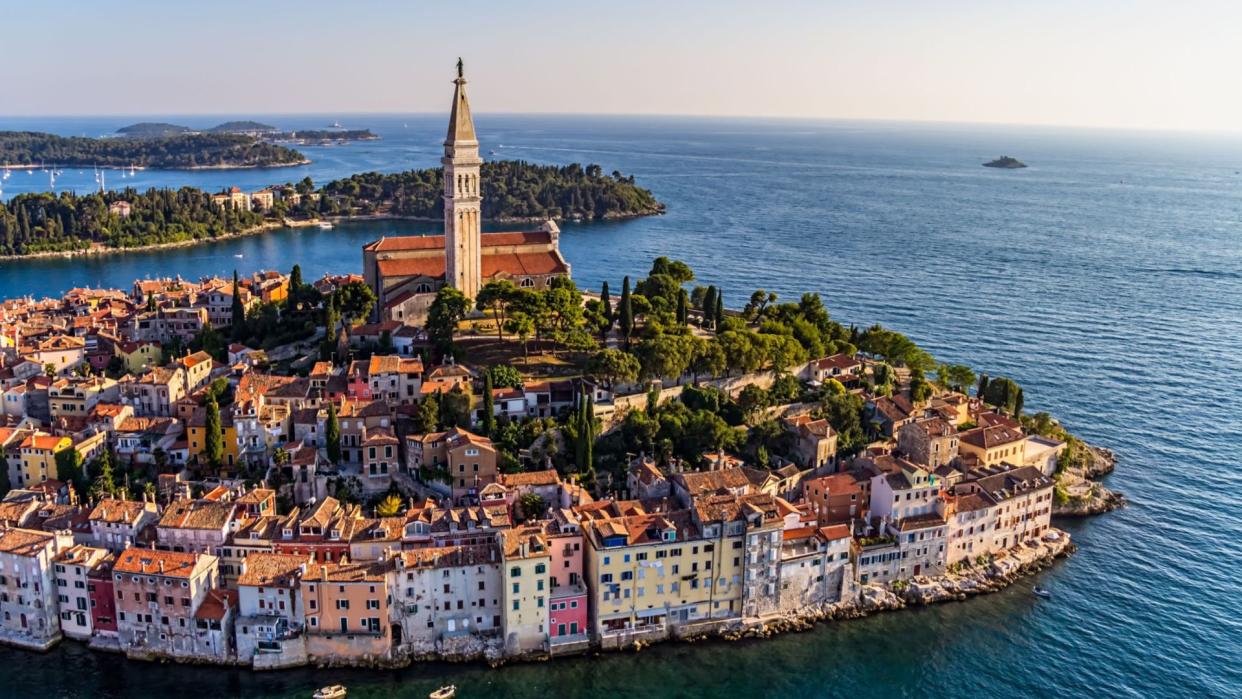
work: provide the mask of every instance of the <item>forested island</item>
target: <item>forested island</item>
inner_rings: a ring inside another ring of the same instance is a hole
[[[69,192],[24,194],[18,195],[8,202],[0,202],[0,255],[21,256],[45,253],[84,251],[93,247],[121,249],[223,237],[253,230],[265,223],[264,213],[218,207],[212,204],[209,194],[199,189],[184,187],[180,189],[151,189],[141,193],[132,189],[77,195]],[[122,202],[128,205],[126,215],[113,206]]]
[[[109,191],[79,195],[69,192],[20,194],[0,204],[0,257],[58,253],[95,252],[207,240],[253,232],[263,228],[333,217],[389,215],[396,217],[435,219],[442,218],[441,169],[427,169],[387,175],[368,173],[330,182],[317,190],[310,178],[274,189],[281,193],[265,212],[212,203],[212,193],[194,188]],[[556,219],[614,219],[663,213],[664,207],[651,192],[619,172],[604,176],[598,165],[549,166],[509,161],[483,164],[483,217],[501,221]]]
[[[206,129],[195,129],[187,126],[160,122],[144,122],[128,125],[117,130],[117,135],[136,139],[164,138],[192,134],[229,134],[256,137],[272,143],[290,143],[302,145],[318,145],[349,141],[378,140],[379,136],[367,129],[315,129],[288,131],[272,125],[250,120],[227,121]]]
[[[520,161],[483,162],[481,173],[483,218],[497,221],[514,221],[552,218],[585,220],[614,219],[663,213],[665,207],[650,191],[635,184],[634,178],[615,171],[606,176],[599,165],[572,164],[563,166],[541,165]],[[364,173],[328,183],[321,189],[329,205],[341,213],[359,215],[385,214],[400,217],[438,219],[443,216],[442,189],[442,168],[432,168],[392,174]]]
[[[132,167],[167,169],[240,168],[275,167],[305,164],[308,160],[301,152],[247,135],[220,133],[189,133],[142,138],[104,138],[68,137],[36,132],[0,131],[0,164],[22,165],[39,164],[60,167]],[[160,124],[143,124],[137,133],[166,132],[175,125]]]

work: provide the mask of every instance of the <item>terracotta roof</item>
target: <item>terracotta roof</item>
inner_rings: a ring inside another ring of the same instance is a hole
[[[114,567],[114,572],[147,575],[161,575],[167,577],[191,577],[200,560],[200,554],[137,548],[130,548],[120,554]]]
[[[24,529],[12,528],[0,530],[0,553],[4,553],[28,557],[32,557],[42,552],[47,544],[55,539],[50,533]]]
[[[224,619],[230,609],[236,608],[238,600],[238,593],[234,590],[214,588],[209,590],[195,613],[196,619],[219,620]]]
[[[108,523],[131,523],[139,518],[146,508],[146,503],[141,501],[121,500],[108,498],[98,502],[90,513],[90,520]]]
[[[310,556],[306,555],[256,552],[246,557],[244,561],[244,571],[238,579],[237,585],[260,586],[285,584],[297,578],[306,568],[310,560]]]
[[[564,274],[567,270],[566,265],[554,251],[545,252],[493,254],[483,253],[481,261],[481,270],[483,278],[491,278],[503,274],[515,276],[526,275]]]
[[[469,546],[429,547],[400,552],[401,565],[406,568],[440,568],[472,566],[500,561],[497,548],[494,544],[481,544]]]
[[[961,433],[960,441],[982,449],[987,449],[1023,440],[1024,436],[1021,431],[1002,425],[995,425],[987,427],[978,427]]]
[[[385,582],[388,566],[386,562],[375,561],[373,562],[349,562],[341,564],[329,564],[317,566],[310,566],[303,577],[303,581],[318,582]]]
[[[512,487],[525,486],[539,486],[556,485],[560,481],[558,473],[555,469],[544,470],[507,474],[503,474],[501,478],[504,485]]]
[[[850,538],[849,526],[842,524],[838,524],[822,527],[818,530],[818,534],[827,541]]]
[[[187,529],[222,530],[233,516],[235,508],[233,503],[200,500],[192,501],[183,500],[172,503],[166,510],[159,522],[159,527]]]

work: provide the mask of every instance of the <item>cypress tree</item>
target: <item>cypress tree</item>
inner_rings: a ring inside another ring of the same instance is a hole
[[[718,332],[722,326],[724,318],[724,311],[722,298],[723,296],[723,291],[718,291],[716,295],[716,301],[714,315],[714,326]]]
[[[623,285],[620,303],[619,318],[619,326],[625,340],[625,344],[627,351],[629,347],[630,339],[633,328],[633,314],[632,303],[630,293],[630,285],[629,276],[623,278]]]
[[[205,438],[204,453],[209,465],[216,469],[220,466],[223,458],[223,441],[221,417],[217,400],[213,392],[208,398],[206,405]]]
[[[688,303],[689,301],[688,294],[684,288],[679,291],[676,314],[677,322],[682,325],[686,325],[688,320]]]
[[[1023,390],[1019,386],[1014,397],[1014,417],[1018,418],[1021,416],[1024,403],[1024,399]]]
[[[326,450],[329,461],[334,464],[339,464],[341,457],[340,432],[339,420],[336,411],[334,402],[329,402],[328,407],[325,431]]]
[[[238,274],[235,269],[233,273],[232,298],[232,310],[231,308],[232,322],[231,333],[234,340],[239,342],[246,339],[245,309],[241,299]]]
[[[613,312],[610,295],[609,284],[605,280],[602,285],[601,294],[601,305],[602,313],[610,328],[614,321]]]
[[[290,296],[296,296],[297,292],[303,287],[302,272],[299,264],[295,264],[292,268],[289,283],[289,292]]]
[[[717,288],[710,284],[704,295],[702,308],[703,314],[703,327],[709,329],[714,327],[714,318],[717,294]]]
[[[989,384],[989,378],[987,374],[981,373],[979,376],[976,392],[976,397],[981,400],[983,400]]]
[[[492,377],[490,372],[484,372],[483,401],[483,407],[482,425],[484,435],[490,437],[495,432],[496,426],[494,411],[493,382]]]

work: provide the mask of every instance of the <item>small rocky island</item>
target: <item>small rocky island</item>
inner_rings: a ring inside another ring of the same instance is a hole
[[[996,159],[983,164],[984,167],[1000,168],[1005,169],[1018,169],[1027,167],[1026,164],[1010,156],[1004,155]]]

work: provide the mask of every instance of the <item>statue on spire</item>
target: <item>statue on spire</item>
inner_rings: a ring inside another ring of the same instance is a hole
[[[459,79],[464,78],[464,71],[463,62],[461,58],[459,57],[456,64],[457,76]]]

